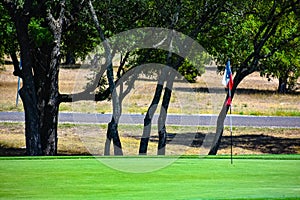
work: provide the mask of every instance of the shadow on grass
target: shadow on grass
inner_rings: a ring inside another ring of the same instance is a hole
[[[0,156],[22,156],[26,155],[26,149],[22,148],[10,148],[3,146],[0,145]]]
[[[248,135],[234,136],[233,139],[233,146],[245,149],[252,150],[256,150],[262,152],[260,153],[275,154],[296,154],[300,147],[300,138],[287,138],[270,136],[261,134],[256,134],[258,135]],[[222,138],[221,148],[226,148],[230,147],[231,142],[229,141],[231,140],[230,136],[226,136]]]
[[[244,135],[233,136],[233,147],[236,147],[262,153],[269,154],[295,154],[299,152],[300,146],[300,138],[292,138],[276,137],[267,135],[259,134]],[[188,137],[194,137],[194,140],[187,146],[196,147],[201,147],[204,139],[206,135],[201,133],[184,133]],[[231,142],[231,136],[223,136],[221,142],[219,150],[224,149],[230,148]],[[177,139],[176,142],[172,140],[177,134],[168,134],[168,143],[180,145],[187,145],[184,139],[182,141]],[[151,141],[155,142],[159,141],[157,136],[154,136],[150,138]]]
[[[186,92],[190,92],[191,90],[191,89],[195,92],[202,93],[221,93],[225,91],[225,89],[223,88],[216,88],[198,87],[190,88],[186,87],[174,87],[174,90],[177,91]],[[255,89],[247,88],[239,88],[236,90],[236,94],[262,94],[269,95],[278,94],[278,92],[274,90]],[[294,95],[300,95],[300,91],[294,91],[287,94]]]
[[[26,156],[26,149],[22,148],[11,148],[3,146],[0,145],[0,156]],[[63,151],[65,152],[60,152],[59,151],[58,156],[66,156],[70,155],[75,156],[88,156],[92,154],[86,152],[78,153],[67,152]]]
[[[246,149],[252,151],[268,154],[298,154],[300,147],[300,138],[290,138],[278,137],[270,136],[262,134],[254,134],[249,135],[245,135],[233,136],[233,147],[237,147],[242,149]],[[174,133],[169,133],[167,139],[167,143],[174,145],[181,145],[195,147],[201,147],[205,138],[206,134],[200,133],[182,133],[178,134]],[[5,147],[0,145],[0,156],[22,156],[26,155],[26,150],[23,148],[11,148]],[[224,149],[230,148],[231,142],[230,136],[223,136],[221,142],[219,150]],[[61,152],[57,155],[90,155],[85,152],[79,153],[65,152]],[[149,141],[157,143],[158,141],[158,136],[151,136]],[[127,135],[126,137],[130,137],[139,140],[141,137]],[[190,138],[194,138],[191,142],[187,142],[186,137]],[[176,136],[176,140],[172,140],[175,138]]]

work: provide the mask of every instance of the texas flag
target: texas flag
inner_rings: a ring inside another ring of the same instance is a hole
[[[232,102],[231,96],[231,92],[233,85],[233,81],[232,74],[230,66],[230,62],[229,60],[226,64],[225,72],[223,77],[222,84],[229,88],[229,93],[228,93],[229,95],[227,100],[226,103],[227,106],[231,106],[231,100]]]
[[[233,81],[232,74],[230,66],[230,62],[229,60],[226,64],[225,72],[223,77],[222,84],[227,87],[228,87],[231,91],[233,86]]]

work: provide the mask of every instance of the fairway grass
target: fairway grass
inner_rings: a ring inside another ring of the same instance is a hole
[[[178,158],[169,165],[161,169],[146,173],[127,173],[113,169],[94,157],[4,157],[0,158],[0,199],[7,199],[120,199],[243,199],[300,199],[300,155],[275,155],[252,156],[244,156],[234,157],[233,164],[230,164],[229,156],[219,156],[200,158],[196,156]],[[147,162],[159,159],[169,159],[173,157],[116,157],[101,158],[110,160],[121,159],[123,163],[130,162],[135,159],[143,159]]]

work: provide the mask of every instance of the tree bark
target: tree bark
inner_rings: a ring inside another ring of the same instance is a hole
[[[28,0],[24,4],[23,9],[16,9],[14,4],[8,4],[11,6],[7,9],[14,9],[16,10],[10,11],[17,30],[17,38],[20,46],[21,54],[22,67],[21,71],[15,63],[15,73],[23,79],[23,86],[19,92],[23,102],[25,114],[25,126],[26,150],[28,155],[55,155],[57,152],[57,125],[58,107],[59,103],[58,98],[58,72],[60,49],[60,41],[62,26],[62,22],[64,10],[64,1],[61,1],[61,9],[58,20],[54,20],[54,18],[50,17],[52,21],[49,25],[54,37],[54,44],[44,44],[37,48],[29,37],[28,25],[31,17],[30,13],[33,2]]]
[[[173,90],[168,87],[166,87],[164,93],[163,100],[161,108],[160,113],[158,120],[158,133],[159,137],[158,146],[158,150],[157,154],[160,155],[165,155],[165,151],[167,138],[167,132],[165,122],[166,122],[167,112],[171,96]]]
[[[285,94],[287,91],[287,82],[286,78],[282,77],[279,77],[279,82],[277,92],[281,94]]]
[[[23,102],[25,115],[25,130],[26,150],[26,154],[30,156],[33,156],[42,155],[42,151],[40,135],[38,110],[36,106],[37,104],[36,99],[36,95],[33,88],[34,88],[34,84],[32,83],[27,83],[27,80],[23,79],[23,87],[20,89],[19,93],[21,98]]]
[[[116,91],[115,90],[114,74],[113,69],[111,50],[110,46],[99,23],[98,18],[95,11],[93,6],[91,0],[89,0],[88,3],[90,11],[91,14],[100,38],[102,41],[106,56],[107,76],[107,80],[108,78],[110,92],[112,96],[113,112],[113,116],[111,121],[108,125],[108,129],[107,138],[105,145],[105,155],[109,155],[110,142],[112,138],[113,139],[114,147],[114,151],[115,155],[123,155],[121,144],[118,133],[118,126],[119,118],[121,114],[120,100]]]
[[[47,74],[49,85],[48,84],[49,89],[46,101],[46,104],[43,110],[43,115],[44,117],[42,123],[43,123],[42,130],[42,147],[44,155],[57,155],[57,145],[58,141],[57,132],[58,119],[59,101],[59,86],[58,81],[60,58],[60,50],[63,21],[65,6],[65,1],[63,0],[60,3],[60,13],[58,19],[54,19],[49,10],[48,13],[47,19],[54,38],[54,44],[51,53],[50,61],[49,70]]]
[[[160,113],[158,119],[158,133],[159,137],[158,148],[158,155],[165,155],[165,151],[167,139],[166,121],[170,100],[171,98],[173,85],[175,77],[175,73],[171,71],[168,75],[168,79],[167,80],[162,103]]]
[[[227,102],[229,95],[227,94],[221,110],[219,114],[217,119],[216,132],[215,136],[212,142],[212,145],[208,154],[211,155],[216,155],[218,151],[219,147],[221,143],[221,139],[223,134],[224,127],[224,123],[229,107],[227,104]],[[238,71],[238,72],[234,78],[233,83],[233,87],[231,93],[231,101],[233,100],[237,87],[240,83],[245,77],[253,72],[253,70],[245,70],[241,71]]]
[[[20,66],[20,64],[17,57],[16,52],[11,52],[10,55],[11,58],[13,63],[14,69],[13,75],[21,77],[22,76]]]
[[[23,80],[23,85],[19,92],[21,99],[22,99],[25,113],[25,129],[26,147],[26,151],[27,155],[35,156],[36,155],[42,155],[41,142],[40,136],[39,121],[39,115],[37,105],[37,97],[35,88],[34,77],[32,71],[32,66],[33,64],[30,51],[30,42],[28,32],[28,26],[30,18],[29,14],[25,10],[29,7],[32,2],[28,1],[24,7],[24,12],[19,11],[17,12],[10,11],[13,20],[17,31],[17,39],[20,46],[21,57],[22,63],[22,70],[18,71],[20,76]],[[8,9],[15,9],[13,6]]]
[[[218,116],[216,128],[216,133],[214,138],[212,142],[212,146],[208,154],[211,155],[216,155],[218,150],[221,143],[221,139],[223,134],[224,126],[224,122],[229,108],[230,107],[226,105],[227,100],[228,96],[225,101],[221,110],[221,111]]]
[[[150,136],[152,123],[152,119],[157,108],[162,92],[163,88],[163,83],[161,79],[156,86],[156,88],[154,96],[152,101],[147,111],[146,115],[144,119],[144,125],[142,137],[140,143],[139,151],[139,155],[146,155]]]
[[[66,57],[65,63],[63,64],[68,65],[72,65],[76,63],[76,60],[74,54],[71,52],[67,52]]]

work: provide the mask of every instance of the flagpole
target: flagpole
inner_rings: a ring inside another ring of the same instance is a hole
[[[21,85],[20,81],[21,83],[21,79],[18,75],[18,83],[17,87],[16,102],[16,108],[18,105],[19,97],[20,83]],[[22,63],[20,59],[19,65],[20,71],[22,68]]]
[[[232,165],[233,163],[233,145],[232,130],[232,121],[231,110],[231,106],[230,104],[229,110],[229,114],[230,128],[230,161]]]
[[[230,60],[228,59],[227,63],[226,63],[224,75],[222,82],[222,84],[228,88],[228,94],[226,102],[226,106],[228,106],[229,110],[230,129],[230,133],[231,143],[230,141],[231,151],[230,157],[231,159],[231,164],[233,164],[233,144],[232,127],[232,115],[231,117],[232,111],[231,107],[232,105],[232,94],[233,83],[232,72],[230,66]]]

